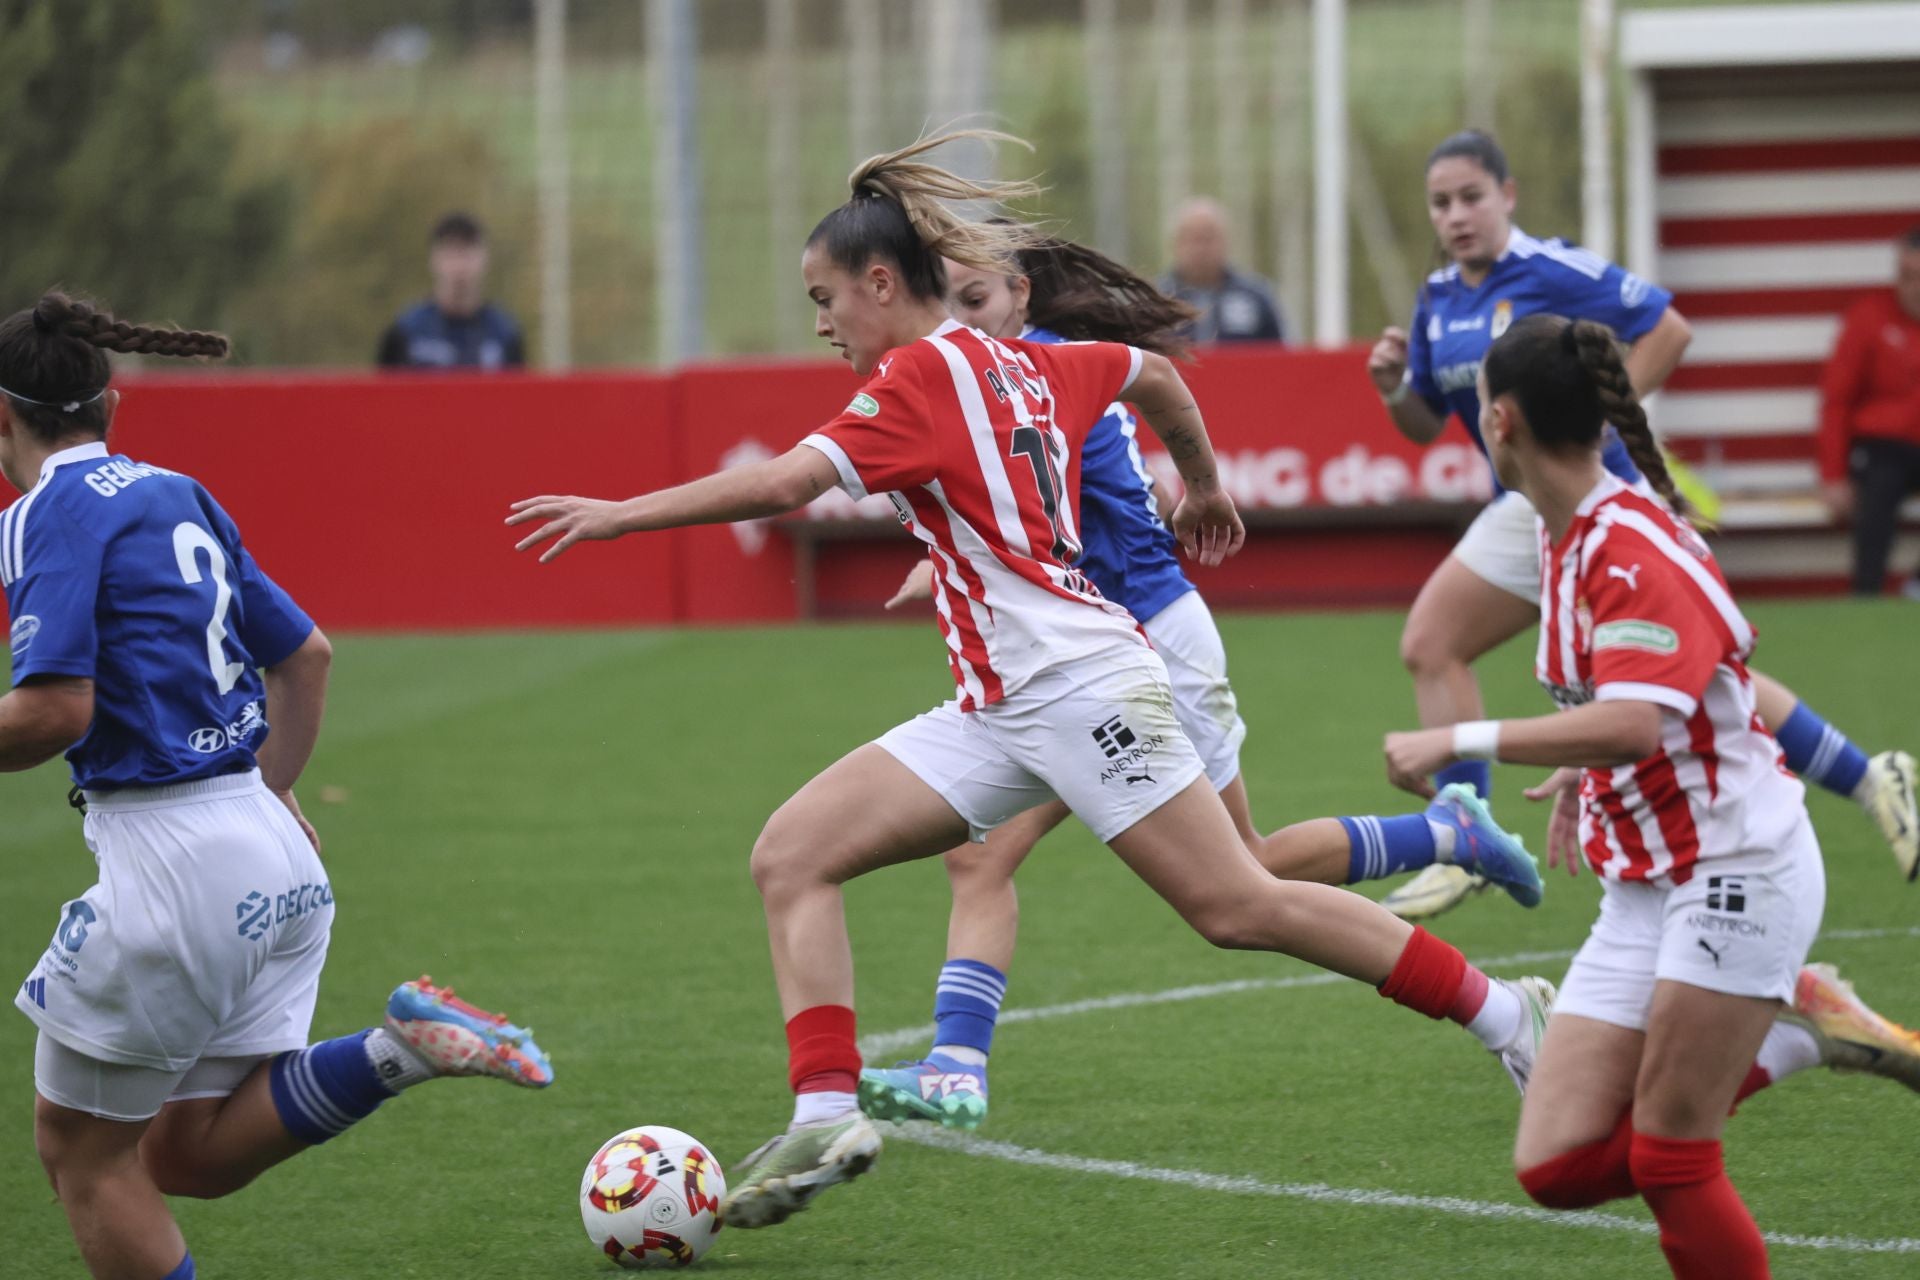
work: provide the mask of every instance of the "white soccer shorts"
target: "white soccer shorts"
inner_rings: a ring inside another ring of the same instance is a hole
[[[1475,574],[1494,586],[1538,605],[1541,589],[1539,546],[1535,510],[1522,494],[1509,490],[1496,497],[1476,517],[1450,553]]]
[[[1819,930],[1825,899],[1824,866],[1811,823],[1804,816],[1779,851],[1710,858],[1697,865],[1688,883],[1668,889],[1652,883],[1605,881],[1600,914],[1560,988],[1554,1011],[1644,1031],[1656,981],[1667,980],[1726,994],[1791,1001],[1800,969]]]
[[[98,863],[99,882],[63,908],[54,937],[14,1002],[48,1038],[84,1060],[146,1071],[110,1089],[115,1098],[144,1097],[155,1111],[168,1097],[220,1092],[219,1086],[187,1075],[203,1059],[250,1059],[306,1045],[334,912],[327,873],[299,826],[253,771],[179,786],[89,794],[84,836]],[[52,1074],[41,1091],[57,1102],[104,1086],[75,1078],[66,1054],[41,1053]]]
[[[1020,813],[1059,797],[1104,844],[1130,828],[1204,774],[1203,764],[1175,714],[1167,667],[1153,650],[1129,645],[1043,671],[999,703],[967,714],[951,700],[887,732],[875,741],[951,804],[969,826],[970,839],[981,842],[989,831]]]
[[[1141,625],[1164,661],[1170,678],[1176,716],[1204,765],[1207,777],[1217,791],[1226,788],[1240,773],[1240,750],[1247,732],[1228,678],[1225,647],[1210,611],[1198,591],[1189,591]]]

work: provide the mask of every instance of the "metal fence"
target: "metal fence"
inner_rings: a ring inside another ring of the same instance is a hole
[[[100,8],[135,28],[81,49],[103,84],[158,38],[180,45],[159,111],[199,94],[208,133],[183,157],[179,141],[95,143],[100,132],[125,128],[126,107],[68,123],[77,144],[68,167],[121,150],[139,163],[140,220],[100,249],[101,227],[65,208],[16,233],[0,279],[17,296],[59,279],[141,312],[227,327],[254,364],[366,365],[390,315],[427,292],[425,233],[442,211],[469,209],[490,227],[493,294],[526,324],[532,362],[549,367],[620,365],[810,349],[812,320],[796,272],[800,244],[815,219],[845,197],[844,176],[854,160],[960,118],[991,123],[1034,141],[1037,151],[959,160],[1043,177],[1051,189],[1036,212],[1151,275],[1163,265],[1168,214],[1188,194],[1213,194],[1229,213],[1237,263],[1274,280],[1296,334],[1366,332],[1404,316],[1433,251],[1420,191],[1421,158],[1436,139],[1469,122],[1499,131],[1521,182],[1521,221],[1537,234],[1581,234],[1580,0],[486,0],[333,0],[120,0]],[[1352,266],[1313,291],[1313,273],[1338,247],[1314,242],[1316,49],[1343,72],[1348,134],[1320,158],[1346,170],[1317,189],[1353,238]],[[87,36],[48,4],[0,5],[0,40],[52,23],[51,64]],[[229,200],[158,249],[138,231],[169,222],[185,180],[201,200]],[[0,177],[12,188],[27,163],[0,143]],[[1328,45],[1328,13],[1344,17],[1345,45]],[[69,111],[56,95],[35,108]]]

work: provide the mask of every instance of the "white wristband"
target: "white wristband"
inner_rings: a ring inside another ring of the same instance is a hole
[[[1387,393],[1380,393],[1380,398],[1383,404],[1390,408],[1396,407],[1405,401],[1411,392],[1411,386],[1410,381],[1404,380],[1392,391]]]
[[[1498,756],[1498,745],[1501,725],[1499,721],[1476,721],[1456,724],[1453,729],[1453,754],[1461,760],[1496,760]]]

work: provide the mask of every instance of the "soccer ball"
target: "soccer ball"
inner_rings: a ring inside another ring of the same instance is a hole
[[[697,1140],[682,1131],[651,1124],[622,1131],[601,1146],[587,1166],[580,1187],[580,1207],[585,1230],[594,1244],[622,1267],[638,1269],[679,1267],[692,1264],[708,1250],[721,1226],[717,1211],[727,1189],[720,1165]]]

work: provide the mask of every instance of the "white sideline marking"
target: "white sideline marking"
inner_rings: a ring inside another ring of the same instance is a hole
[[[1656,1234],[1656,1224],[1592,1211],[1562,1211],[1498,1202],[1330,1186],[1317,1183],[1269,1183],[1245,1176],[1216,1174],[1048,1152],[915,1124],[887,1124],[889,1137],[918,1145],[1039,1168],[1111,1176],[1228,1193],[1364,1206],[1417,1209],[1456,1216],[1523,1221],[1553,1226]],[[1240,980],[1149,992],[1125,993],[1058,1004],[1002,1011],[998,1023],[1032,1022],[1089,1012],[1186,1001],[1247,992],[1328,985],[1350,980],[1327,971],[1281,978]],[[1864,1254],[1920,1254],[1920,1238],[1865,1239],[1860,1237],[1769,1232],[1763,1236],[1770,1245]],[[868,1058],[928,1041],[936,1028],[931,1024],[864,1036],[860,1044]],[[1817,941],[1847,941],[1920,936],[1920,926],[1823,931]],[[1484,970],[1572,958],[1572,950],[1521,952],[1471,961]]]
[[[889,1137],[919,1145],[1040,1168],[1141,1180],[1217,1192],[1306,1200],[1311,1202],[1422,1210],[1455,1216],[1522,1221],[1553,1226],[1657,1234],[1657,1224],[1593,1211],[1563,1211],[1454,1197],[1417,1195],[1385,1191],[1335,1187],[1317,1183],[1268,1183],[1244,1176],[1232,1176],[1046,1152],[1002,1142],[988,1141],[927,1126],[888,1125]],[[1875,1239],[1830,1235],[1812,1236],[1771,1232],[1764,1235],[1770,1245],[1856,1253],[1920,1253],[1920,1238]]]

